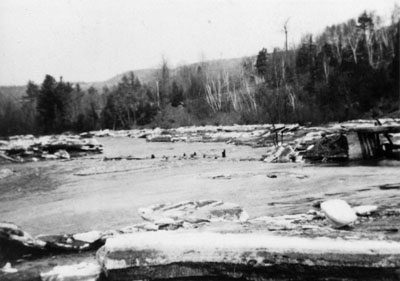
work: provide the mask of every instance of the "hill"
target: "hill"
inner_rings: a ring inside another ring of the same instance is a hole
[[[204,62],[201,62],[183,65],[169,70],[172,78],[182,69],[186,67],[191,68],[199,66],[206,67],[210,73],[214,73],[223,69],[228,72],[233,73],[240,71],[240,66],[244,58],[234,58],[230,59],[226,59],[212,60]],[[88,82],[78,82],[83,90],[87,90],[88,88],[93,87],[97,89],[101,93],[103,88],[106,87],[110,88],[116,85],[120,82],[123,75],[127,75],[132,71],[127,71],[123,73],[118,74],[111,78],[104,81]],[[146,69],[132,70],[137,78],[138,77],[142,84],[149,84],[156,81],[159,73],[159,69],[150,68],[152,69]],[[18,86],[0,86],[0,94],[6,97],[11,97],[18,99],[25,95],[26,85],[22,85]],[[72,82],[73,84],[78,83],[76,82]]]

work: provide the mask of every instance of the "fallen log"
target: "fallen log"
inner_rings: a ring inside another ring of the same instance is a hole
[[[227,234],[203,232],[199,233],[189,232],[156,232],[152,233],[138,233],[123,235],[108,239],[104,247],[98,251],[98,259],[102,266],[106,276],[110,280],[131,280],[174,279],[200,277],[239,278],[263,280],[307,280],[311,278],[315,280],[354,280],[398,280],[400,264],[400,243],[391,241],[353,240],[318,238],[285,237],[268,234],[243,233]]]
[[[1,153],[0,154],[0,158],[13,162],[21,162],[13,158],[8,156]]]

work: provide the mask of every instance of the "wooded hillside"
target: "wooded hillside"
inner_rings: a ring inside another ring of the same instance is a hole
[[[29,81],[22,98],[0,93],[0,135],[56,133],[66,131],[84,131],[100,129],[126,129],[141,126],[157,126],[168,127],[190,125],[247,123],[320,123],[364,117],[399,116],[400,109],[399,68],[400,7],[396,6],[391,17],[391,24],[384,26],[380,17],[373,13],[365,12],[355,19],[339,24],[326,27],[322,34],[304,36],[298,46],[290,48],[260,49],[257,56],[233,60],[205,62],[170,69],[166,61],[162,62],[160,69],[147,71],[145,79],[141,79],[133,72],[90,86],[70,83],[47,74],[41,86]]]

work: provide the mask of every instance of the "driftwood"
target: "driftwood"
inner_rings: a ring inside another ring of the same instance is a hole
[[[4,159],[8,161],[15,162],[21,162],[17,160],[4,154],[1,154],[0,152],[0,158]]]

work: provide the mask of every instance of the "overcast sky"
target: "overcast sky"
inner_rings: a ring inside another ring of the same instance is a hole
[[[172,67],[185,63],[214,59],[239,57],[257,54],[262,47],[267,47],[269,51],[274,47],[284,47],[283,23],[289,18],[289,44],[298,44],[301,36],[308,32],[317,33],[329,25],[357,17],[365,9],[373,11],[389,19],[395,3],[399,0],[222,0],[0,0],[0,85],[24,85],[29,79],[41,84],[45,74],[50,74],[56,77],[63,76],[66,81],[101,81],[128,70],[159,67],[162,57],[165,57]]]

